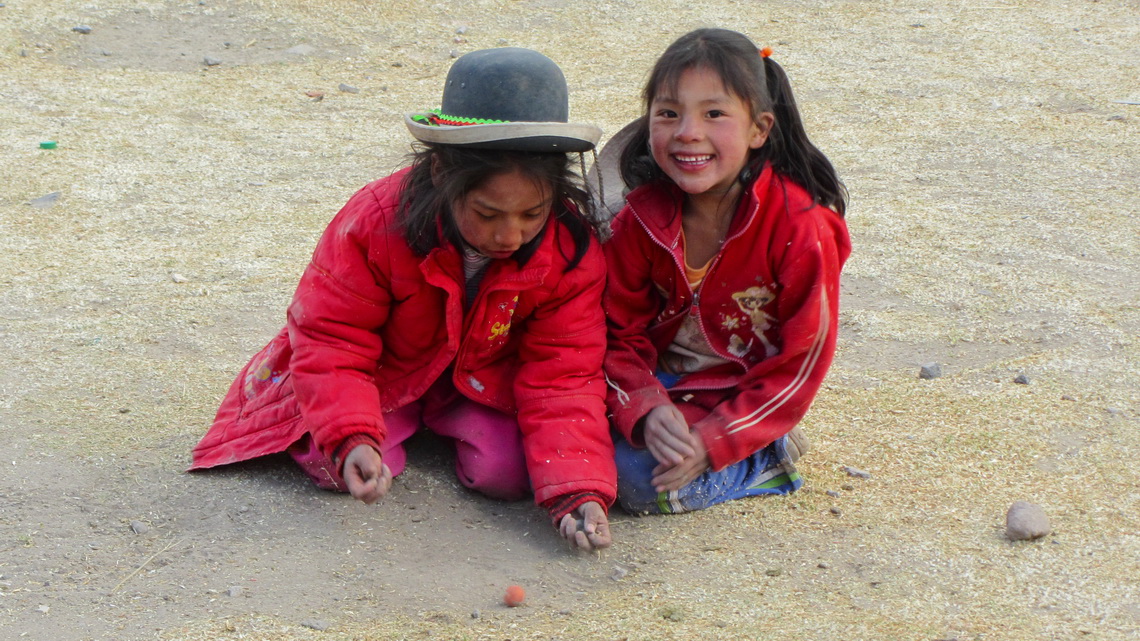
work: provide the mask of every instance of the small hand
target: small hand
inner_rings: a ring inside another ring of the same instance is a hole
[[[559,530],[561,535],[577,548],[583,550],[603,549],[610,546],[612,542],[607,515],[599,503],[591,501],[584,504],[561,519]]]
[[[679,489],[692,481],[709,469],[710,465],[707,450],[700,436],[691,432],[688,436],[689,443],[695,453],[691,456],[687,457],[679,464],[671,464],[661,463],[654,468],[652,481],[657,492],[665,492]]]
[[[676,405],[668,404],[656,407],[647,414],[644,423],[643,433],[646,447],[659,463],[671,466],[678,465],[688,458],[697,454],[691,443],[688,423]]]
[[[368,445],[358,445],[347,455],[343,468],[343,476],[353,497],[367,504],[372,504],[385,496],[391,487],[392,475],[387,465],[383,463],[381,455],[372,447]]]

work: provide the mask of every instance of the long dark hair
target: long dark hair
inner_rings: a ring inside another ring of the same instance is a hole
[[[567,227],[575,243],[575,253],[565,271],[575,268],[589,247],[590,236],[598,236],[601,226],[595,215],[591,200],[583,187],[581,178],[573,170],[569,154],[473,149],[459,146],[424,143],[413,149],[412,168],[404,180],[399,206],[399,216],[406,240],[415,253],[424,257],[444,239],[460,248],[464,244],[452,215],[452,205],[496,175],[517,171],[538,183],[549,186],[553,192],[553,215]],[[524,265],[534,253],[543,237],[541,232],[537,237],[516,251],[514,258]],[[437,183],[432,179],[433,165],[437,174],[446,178]]]
[[[758,176],[765,162],[771,162],[773,169],[803,186],[818,204],[833,208],[842,216],[846,211],[847,193],[830,160],[808,139],[786,73],[771,57],[763,57],[755,45],[743,34],[725,29],[705,28],[690,32],[672,43],[656,62],[643,92],[643,98],[647,114],[654,99],[663,92],[675,94],[681,75],[688,69],[705,68],[717,73],[727,89],[749,104],[754,121],[763,112],[773,112],[775,121],[766,143],[760,148],[752,151],[740,177],[741,183],[748,184]],[[649,150],[649,119],[643,116],[638,132],[624,149],[620,162],[622,178],[630,188],[669,178],[655,163]]]

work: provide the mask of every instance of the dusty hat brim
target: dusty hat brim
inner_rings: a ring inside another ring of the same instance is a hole
[[[405,114],[405,124],[410,132],[416,139],[427,143],[463,146],[474,148],[542,152],[576,152],[587,151],[594,148],[602,134],[601,129],[593,125],[555,122],[513,122],[461,125],[439,125],[426,123],[429,114]]]

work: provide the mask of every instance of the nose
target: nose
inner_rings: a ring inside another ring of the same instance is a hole
[[[502,251],[514,251],[521,247],[523,243],[523,230],[522,226],[512,221],[507,221],[497,227],[495,232],[494,239],[497,245],[502,248]]]
[[[680,142],[692,142],[702,139],[703,131],[699,118],[688,116],[682,116],[679,120],[677,127],[674,134],[675,139]]]

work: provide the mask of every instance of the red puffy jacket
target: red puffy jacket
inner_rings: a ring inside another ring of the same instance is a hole
[[[608,402],[615,426],[635,445],[643,445],[635,426],[653,408],[676,400],[695,403],[711,412],[691,427],[705,443],[713,470],[744,459],[791,430],[805,414],[830,365],[836,345],[840,270],[851,250],[845,221],[830,209],[816,205],[804,189],[767,166],[742,199],[723,244],[696,292],[691,289],[682,266],[681,205],[684,194],[678,188],[646,185],[628,194],[627,204],[614,221],[613,239],[604,245],[609,267],[608,289],[603,303],[611,330],[604,369],[611,385]],[[730,362],[684,376],[668,393],[655,376],[659,353],[670,345],[686,315],[695,315],[701,331],[715,352]]]
[[[574,270],[564,271],[576,248],[568,231],[551,215],[537,252],[521,267],[513,259],[490,262],[477,298],[464,315],[462,262],[458,250],[447,243],[422,257],[412,253],[395,218],[405,170],[367,185],[353,196],[325,230],[289,307],[287,327],[251,360],[225,397],[214,424],[193,452],[193,469],[206,468],[282,451],[309,431],[322,451],[331,458],[349,438],[365,436],[381,443],[386,433],[383,415],[419,398],[451,364],[455,387],[469,399],[517,416],[536,502],[548,505],[556,498],[591,492],[612,503],[617,479],[604,405],[605,385],[601,370],[605,346],[605,322],[600,302],[605,282],[605,260],[595,240]]]

